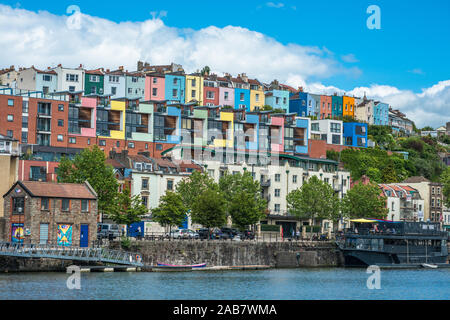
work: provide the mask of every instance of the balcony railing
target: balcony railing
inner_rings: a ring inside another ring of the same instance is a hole
[[[269,179],[261,179],[260,181],[260,185],[263,187],[270,187],[271,183],[271,180]]]

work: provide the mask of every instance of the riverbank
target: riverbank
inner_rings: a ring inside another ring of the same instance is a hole
[[[226,241],[202,241],[198,240],[188,241],[173,240],[175,241],[133,241],[127,250],[140,253],[145,265],[155,265],[159,262],[176,265],[188,265],[200,263],[206,263],[208,267],[229,266],[263,265],[275,268],[316,267],[337,267],[342,265],[342,256],[333,242],[288,241],[282,242],[264,242],[244,241],[240,242]],[[123,249],[118,241],[110,242],[109,249]]]
[[[126,249],[122,248],[119,241],[109,243],[109,249],[120,249],[140,253],[143,263],[149,268],[144,268],[140,271],[151,271],[151,267],[160,262],[177,265],[190,265],[200,263],[206,263],[209,270],[249,270],[253,266],[268,268],[326,267],[337,267],[342,265],[342,257],[333,242],[279,242],[273,243],[246,241],[241,242],[221,241],[133,241],[130,247]],[[0,256],[0,272],[66,272],[67,267],[72,265],[85,266],[105,266],[100,263],[85,262],[66,260],[59,260],[47,258],[24,258]]]

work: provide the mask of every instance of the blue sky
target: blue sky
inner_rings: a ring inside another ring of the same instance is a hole
[[[244,72],[250,77],[267,83],[275,79],[294,87],[303,86],[310,92],[320,94],[344,93],[361,97],[365,94],[370,98],[385,102],[405,113],[420,126],[430,125],[436,127],[450,120],[450,0],[415,1],[411,0],[365,0],[301,1],[297,0],[157,1],[54,1],[10,0],[0,2],[0,47],[9,49],[0,51],[0,69],[12,65],[26,67],[33,65],[40,68],[54,67],[61,62],[64,66],[75,67],[82,63],[85,68],[116,68],[122,65],[131,70],[136,69],[136,60],[144,60],[154,64],[181,63],[187,72],[193,72],[207,65],[218,74],[228,72],[234,75]],[[381,30],[368,30],[366,23],[370,15],[366,12],[369,5],[377,5],[381,11]],[[82,12],[79,28],[72,28],[67,23],[74,17],[66,12],[70,5],[77,5]]]
[[[269,1],[236,0],[220,1],[88,1],[41,1],[23,0],[21,1],[4,1],[5,4],[34,11],[45,10],[58,15],[66,14],[66,8],[73,4],[78,5],[83,13],[108,19],[116,22],[131,21],[143,21],[151,17],[150,12],[166,12],[162,19],[167,26],[182,28],[191,28],[196,30],[210,26],[224,27],[228,25],[239,26],[265,34],[284,44],[294,43],[328,49],[339,59],[351,53],[358,62],[343,62],[344,66],[360,68],[361,74],[340,75],[321,80],[325,85],[333,85],[348,90],[356,86],[368,86],[373,83],[389,84],[398,88],[418,91],[450,76],[450,0],[416,1],[351,1],[299,1],[289,0],[271,1],[275,5],[270,7]],[[370,4],[377,4],[381,10],[381,30],[369,30],[366,26],[366,21],[369,16],[365,11]]]

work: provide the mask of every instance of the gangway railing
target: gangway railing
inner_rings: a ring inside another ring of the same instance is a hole
[[[67,260],[83,261],[100,262],[141,267],[143,266],[141,254],[128,252],[127,251],[115,250],[99,247],[91,248],[67,247],[58,245],[46,244],[24,244],[18,243],[0,242],[0,256],[7,256],[29,258],[47,258]]]

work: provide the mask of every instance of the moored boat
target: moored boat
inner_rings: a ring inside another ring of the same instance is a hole
[[[346,231],[341,239],[337,241],[339,248],[343,254],[345,267],[366,267],[372,265],[377,265],[381,267],[418,267],[426,265],[425,267],[434,268],[430,266],[446,266],[448,255],[447,243],[448,233],[440,230],[440,224],[428,222],[399,222],[369,219],[353,220],[353,228]]]
[[[197,264],[189,265],[177,265],[169,264],[159,263],[158,261],[157,266],[159,269],[160,267],[167,268],[202,268],[206,267],[206,263]]]

